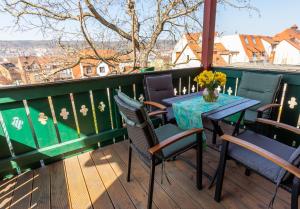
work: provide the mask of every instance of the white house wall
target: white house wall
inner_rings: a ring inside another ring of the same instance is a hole
[[[272,45],[268,42],[262,39],[261,40],[263,45],[266,52],[268,56],[270,56],[272,52]]]
[[[172,52],[172,62],[173,64],[176,60],[176,52],[181,52],[187,44],[187,40],[185,36],[185,35],[181,37],[181,38],[176,44]]]
[[[286,41],[284,40],[285,41],[281,41],[276,47],[275,51],[274,64],[283,64],[296,65],[300,65],[300,50],[299,50]]]
[[[238,54],[231,57],[231,63],[249,62],[249,59],[245,52],[244,48],[241,42],[239,35],[224,35],[226,36],[219,37],[218,40],[219,43],[222,43],[225,48],[230,51],[234,51],[239,52]]]
[[[185,49],[178,59],[176,63],[176,67],[175,65],[174,68],[185,68],[196,67],[200,67],[201,65],[201,63],[190,48],[188,47],[185,48]],[[187,61],[187,56],[189,56],[190,61]]]

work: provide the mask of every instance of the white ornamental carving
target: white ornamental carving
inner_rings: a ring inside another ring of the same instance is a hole
[[[40,115],[39,116],[38,120],[42,125],[46,125],[47,124],[48,116],[44,115],[46,114],[42,112],[38,114]]]
[[[87,116],[88,108],[87,109],[86,105],[82,105],[80,111],[80,112],[83,116]]]
[[[67,120],[69,115],[69,113],[66,108],[62,108],[60,114],[61,117],[65,120]]]
[[[174,88],[174,95],[176,96],[178,92],[176,88]]]
[[[192,84],[192,89],[191,87],[192,93],[194,93],[196,89],[194,84],[193,86]]]
[[[185,86],[182,91],[182,92],[184,96],[187,92],[187,90]]]
[[[295,107],[295,106],[299,105],[298,104],[295,97],[291,97],[291,98],[288,102],[290,109],[294,109]]]
[[[145,98],[144,98],[143,94],[140,94],[139,100],[142,104],[143,103]]]
[[[103,101],[101,101],[98,106],[98,108],[100,112],[104,112],[105,110],[106,105],[105,104]]]
[[[231,87],[229,87],[227,91],[228,95],[232,95],[233,91]]]
[[[24,122],[23,120],[18,117],[13,117],[11,125],[18,130],[21,130],[23,126]]]

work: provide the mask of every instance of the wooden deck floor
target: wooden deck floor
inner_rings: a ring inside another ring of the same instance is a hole
[[[129,184],[125,180],[127,164],[127,142],[122,142],[95,151],[82,154],[47,166],[36,170],[25,173],[14,178],[0,183],[0,208],[23,209],[32,208],[37,209],[63,209],[67,208],[78,209],[96,209],[100,208],[105,209],[122,208],[123,209],[146,208],[149,172],[147,167],[134,154],[132,168],[132,180]],[[165,180],[161,185],[161,169],[157,167],[156,178],[156,182],[154,192],[154,209],[172,209],[176,208],[191,209],[221,209],[230,208],[234,209],[247,208],[267,208],[269,202],[272,196],[274,190],[274,186],[266,180],[254,173],[249,177],[244,176],[244,169],[233,162],[230,162],[227,167],[223,193],[223,199],[221,203],[217,203],[213,200],[214,188],[208,190],[208,179],[204,177],[204,190],[198,191],[195,186],[195,170],[187,164],[181,160],[171,161],[166,163],[166,171],[172,184],[170,184]],[[204,153],[204,170],[212,174],[218,162],[218,153],[208,148]],[[278,193],[278,197],[275,202],[274,208],[290,208],[290,194],[281,189]],[[194,160],[196,150],[192,150],[183,155],[185,157]]]

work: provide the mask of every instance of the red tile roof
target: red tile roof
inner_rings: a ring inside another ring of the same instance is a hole
[[[297,25],[294,25],[290,27],[291,28],[286,29],[283,31],[275,35],[274,38],[275,41],[279,41],[291,39],[296,38],[296,39],[300,39],[300,30],[299,30]]]

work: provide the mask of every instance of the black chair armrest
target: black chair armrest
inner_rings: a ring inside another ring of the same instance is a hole
[[[276,155],[254,144],[248,142],[239,138],[228,135],[225,135],[221,136],[221,139],[237,145],[242,147],[259,155],[271,161],[280,167],[286,170],[294,175],[299,178],[300,178],[300,169],[293,165],[287,161]]]
[[[201,134],[203,131],[203,129],[199,128],[192,128],[194,129],[187,130],[183,132],[177,134],[168,138],[160,143],[154,146],[147,150],[151,153],[153,155],[160,151],[164,148],[184,138],[194,134]]]

